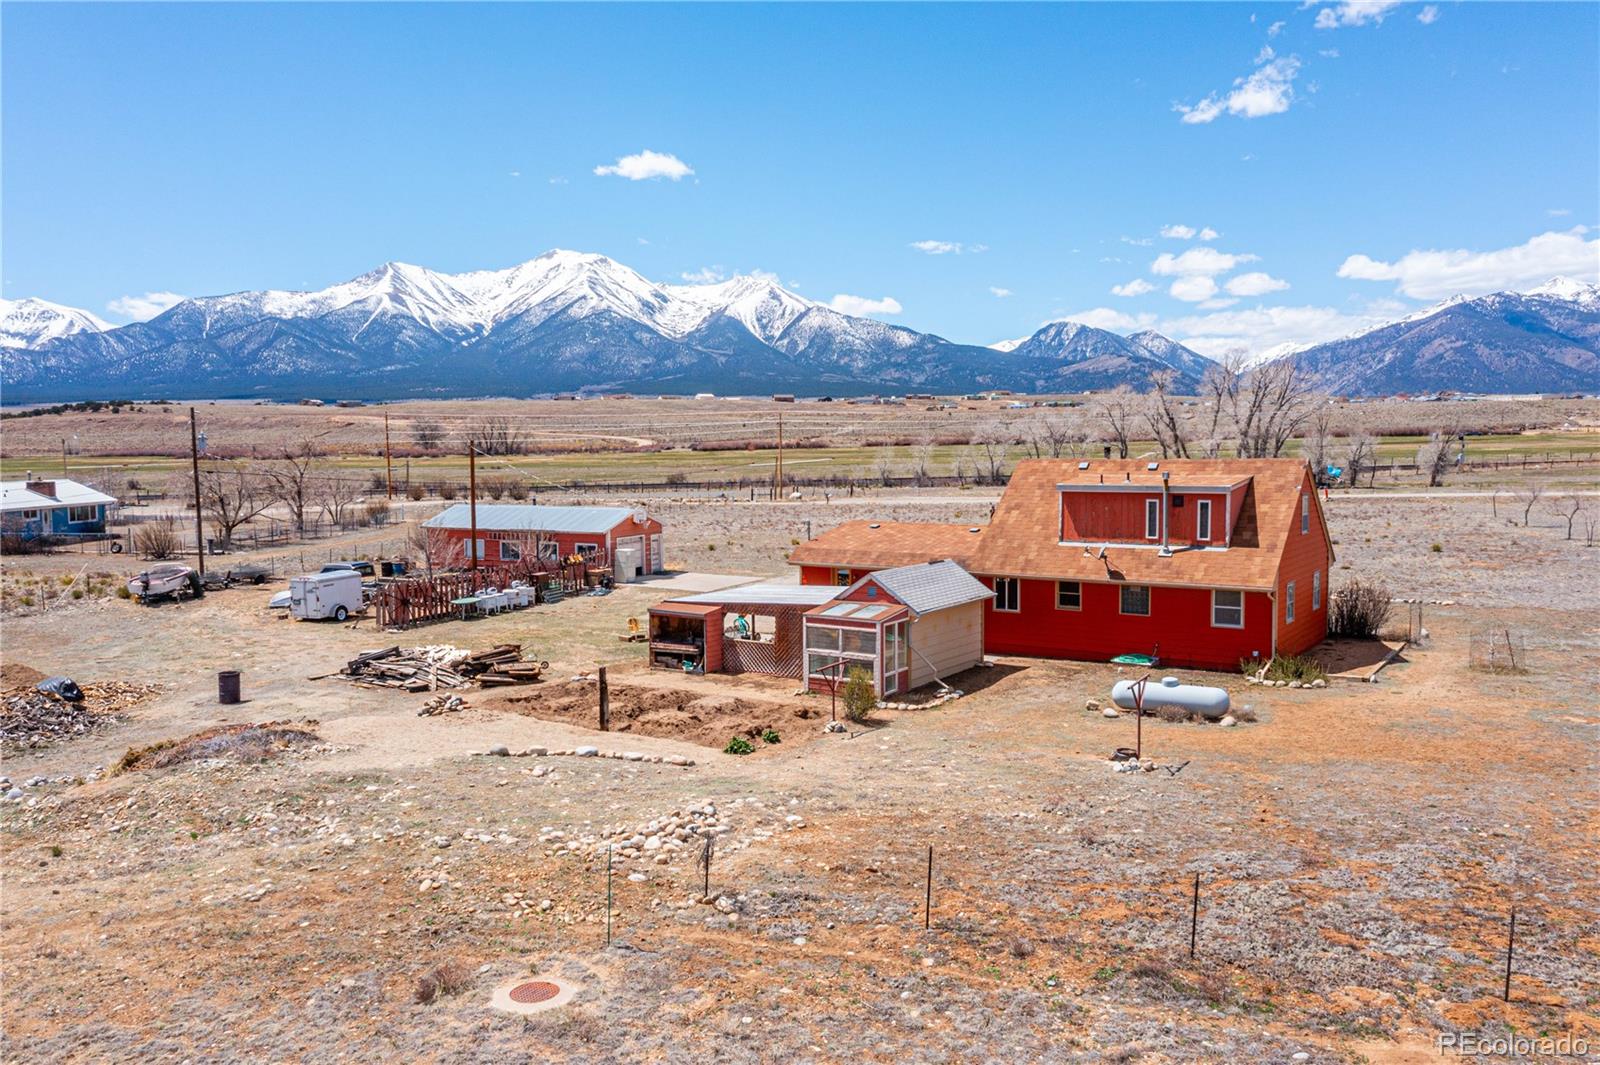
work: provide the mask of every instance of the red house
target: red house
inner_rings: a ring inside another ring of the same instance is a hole
[[[832,583],[878,569],[934,558],[952,558],[994,590],[983,620],[986,652],[1102,661],[1123,653],[1156,655],[1164,665],[1234,671],[1241,661],[1305,652],[1326,636],[1331,542],[1308,466],[1297,459],[1264,460],[1030,460],[1019,463],[988,525],[980,527],[906,523],[847,523],[795,549],[789,561],[801,567],[801,583]]]
[[[549,560],[584,555],[599,565],[614,565],[616,578],[623,581],[664,570],[663,526],[643,511],[623,507],[480,504],[476,508],[476,553],[480,562],[493,563],[542,557]],[[438,568],[460,568],[471,556],[472,514],[468,504],[456,504],[422,524],[428,531],[428,549],[431,563]]]

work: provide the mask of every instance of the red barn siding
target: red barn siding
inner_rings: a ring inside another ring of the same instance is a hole
[[[838,585],[837,570],[844,567],[834,567],[810,565],[801,565],[800,570],[800,578],[799,583],[803,585]],[[874,570],[868,569],[851,569],[849,583],[853,583]]]
[[[1328,616],[1328,583],[1331,566],[1331,549],[1315,487],[1308,474],[1301,489],[1308,496],[1310,512],[1310,532],[1301,533],[1300,504],[1295,504],[1291,526],[1280,566],[1276,590],[1278,615],[1278,652],[1285,654],[1300,654],[1319,644],[1326,637]],[[1292,581],[1296,584],[1296,621],[1288,625],[1284,616],[1288,584]],[[1321,574],[1322,587],[1320,606],[1313,608],[1313,584],[1317,571]]]
[[[652,547],[651,537],[662,534],[662,523],[653,519],[641,524],[630,518],[616,525],[610,533],[557,533],[516,530],[497,530],[485,527],[478,528],[478,538],[485,541],[483,562],[493,563],[501,561],[499,541],[510,540],[523,548],[524,558],[531,558],[537,541],[556,544],[558,556],[564,558],[575,554],[580,544],[593,544],[610,564],[617,540],[634,535],[643,536],[644,566],[646,573],[664,567],[664,559],[650,558]],[[431,529],[430,534],[430,552],[435,566],[444,567],[465,565],[467,561],[465,542],[470,538],[468,529]]]
[[[1104,661],[1121,653],[1150,653],[1159,643],[1162,666],[1237,671],[1241,659],[1270,656],[1272,636],[1272,602],[1265,593],[1245,592],[1245,628],[1239,629],[1212,627],[1210,590],[1156,586],[1151,589],[1151,614],[1147,617],[1121,614],[1119,584],[1083,582],[1081,610],[1064,610],[1056,608],[1056,581],[1023,579],[1020,585],[1019,612],[996,611],[992,601],[985,605],[985,650],[992,653]],[[993,577],[983,577],[984,582],[993,585]]]
[[[1159,529],[1155,538],[1147,538],[1145,534],[1146,501],[1153,499],[1160,510],[1162,494],[1158,489],[1147,494],[1134,492],[1064,492],[1061,539],[1070,542],[1100,541],[1134,543],[1159,543]],[[1182,504],[1170,507],[1168,540],[1174,547],[1203,542],[1196,540],[1198,501],[1204,498],[1212,503],[1211,536],[1204,544],[1224,544],[1228,525],[1225,496],[1219,493],[1213,494],[1174,491],[1171,496],[1183,498]]]

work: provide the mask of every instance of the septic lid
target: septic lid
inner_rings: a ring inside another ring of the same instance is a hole
[[[1164,687],[1175,687],[1179,685],[1179,679],[1169,676],[1163,678],[1161,682]]]

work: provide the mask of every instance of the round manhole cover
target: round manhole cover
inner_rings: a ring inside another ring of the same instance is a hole
[[[555,984],[547,981],[541,981],[536,980],[522,983],[509,990],[509,998],[515,1003],[526,1005],[544,1002],[553,998],[559,994],[562,989]]]

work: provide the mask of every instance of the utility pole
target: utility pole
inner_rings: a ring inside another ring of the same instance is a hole
[[[62,475],[65,479],[68,473],[68,457],[67,442],[66,438],[62,438],[61,442],[62,448]]]
[[[196,417],[195,409],[191,406],[190,413],[191,441],[191,455],[194,497],[197,564],[199,574],[203,579],[205,572],[205,548],[203,534],[201,493],[198,460]]]
[[[469,570],[475,572],[478,567],[478,545],[476,512],[475,441],[469,441],[469,497],[470,537],[468,546],[469,550]]]
[[[384,448],[386,467],[386,498],[391,501],[393,497],[393,478],[392,459],[390,443],[389,414],[385,411],[384,418],[385,441]]]
[[[783,497],[783,417],[780,409],[777,419],[777,454],[775,468],[775,487],[777,499],[781,501]]]

